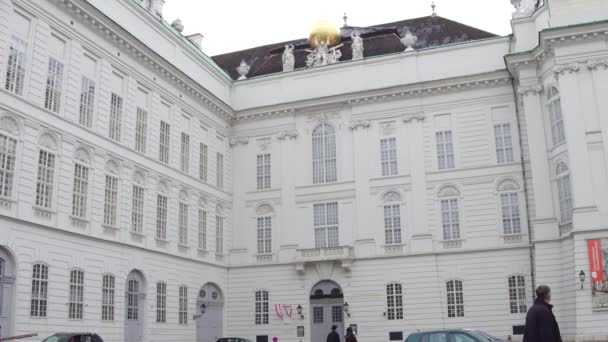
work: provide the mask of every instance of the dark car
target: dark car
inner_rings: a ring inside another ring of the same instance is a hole
[[[441,330],[413,333],[408,336],[405,342],[507,342],[503,340],[479,331],[466,329],[455,329],[453,330]]]
[[[249,340],[244,338],[234,337],[223,337],[225,338],[220,338],[215,342],[252,342]]]
[[[102,338],[98,335],[94,333],[58,333],[46,338],[41,342],[103,342]]]

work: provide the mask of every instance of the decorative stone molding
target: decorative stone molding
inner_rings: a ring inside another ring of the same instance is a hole
[[[189,201],[189,196],[188,191],[187,189],[181,189],[178,195],[179,199],[179,200],[185,202]]]
[[[393,202],[401,202],[402,199],[400,194],[399,193],[394,191],[389,191],[391,192],[387,192],[383,197],[383,201],[384,203]]]
[[[86,164],[90,164],[91,162],[91,155],[89,151],[85,148],[84,147],[80,147],[75,150],[74,155],[74,159],[81,162]]]
[[[53,133],[47,132],[43,134],[42,134],[40,138],[39,139],[39,145],[50,150],[57,150],[58,146],[58,143],[56,138]]]
[[[339,113],[323,113],[319,114],[312,114],[308,115],[307,122],[310,123],[315,123],[319,124],[321,123],[325,123],[331,120],[334,120],[342,118],[341,117]]]
[[[396,125],[394,121],[390,122],[385,122],[380,124],[381,132],[381,134],[385,136],[390,135],[394,133],[396,129]]]
[[[199,196],[198,205],[201,207],[206,207],[208,202],[207,197],[205,195],[201,194]]]
[[[608,59],[606,60],[591,60],[586,62],[586,67],[590,70],[594,71],[600,68],[600,67],[604,69],[608,69]]]
[[[443,247],[447,249],[455,248],[459,248],[462,247],[462,240],[444,240],[443,243]]]
[[[268,215],[272,213],[273,213],[273,209],[270,205],[266,204],[262,204],[258,206],[256,210],[256,214],[261,216],[262,215]]]
[[[520,189],[520,188],[519,184],[515,181],[511,179],[507,179],[500,182],[497,188],[498,191],[515,191]]]
[[[518,88],[518,94],[523,97],[527,96],[531,94],[533,95],[537,95],[543,92],[544,87],[540,84],[536,84],[538,85],[528,86],[522,86]]]
[[[0,198],[0,209],[10,210],[12,207],[12,205],[13,201],[9,199],[5,198]]]
[[[277,137],[278,140],[296,139],[297,138],[299,134],[297,130],[294,129],[294,130],[283,131],[278,134]]]
[[[42,219],[49,220],[51,219],[54,213],[55,212],[50,209],[34,206],[33,208],[35,216]]]
[[[229,142],[230,146],[233,147],[237,145],[247,145],[249,142],[249,137],[245,136],[241,137],[239,137],[231,138]]]
[[[258,146],[260,150],[264,151],[268,150],[272,142],[271,138],[265,138],[261,139],[258,139],[257,142],[257,146]]]
[[[372,125],[371,124],[369,120],[357,120],[355,121],[351,121],[349,124],[349,128],[352,130],[356,130],[359,128],[368,128]]]
[[[118,175],[120,172],[120,167],[118,163],[114,160],[110,160],[106,163],[105,170],[105,171],[111,174]]]
[[[85,219],[79,218],[72,216],[70,216],[71,225],[74,227],[82,229],[84,229],[87,227],[88,221]]]
[[[133,173],[133,181],[135,184],[142,185],[142,186],[145,185],[145,177],[143,172],[138,170]]]
[[[441,188],[438,193],[438,197],[442,198],[447,197],[455,197],[460,196],[460,192],[455,186],[451,185],[446,185]]]
[[[404,114],[402,118],[403,120],[403,122],[407,123],[411,122],[415,120],[422,122],[425,120],[425,116],[426,117],[424,112],[420,112],[416,113],[412,113]]]
[[[18,120],[11,115],[7,114],[4,114],[0,119],[0,130],[2,130],[9,133],[14,135],[18,135],[20,130]]]
[[[511,4],[515,7],[516,11],[513,14],[513,19],[528,17],[532,15],[536,11],[537,7],[537,0],[511,0]]]
[[[572,73],[580,71],[580,66],[579,62],[574,62],[576,63],[571,63],[566,65],[562,64],[555,65],[553,68],[554,73],[557,75],[562,75],[566,73],[566,72],[571,73]]]

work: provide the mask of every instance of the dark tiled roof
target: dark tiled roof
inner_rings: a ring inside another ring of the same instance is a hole
[[[495,37],[497,35],[438,16],[428,16],[419,18],[405,20],[366,27],[346,27],[341,29],[343,45],[340,49],[342,53],[341,61],[347,61],[352,58],[350,33],[356,29],[361,33],[365,47],[364,56],[368,57],[400,52],[404,50],[404,46],[400,43],[400,36],[408,30],[419,38],[414,48],[419,49]],[[280,72],[282,71],[282,54],[285,44],[295,45],[294,53],[296,69],[306,67],[305,62],[308,54],[305,50],[310,48],[307,38],[277,43],[219,55],[211,58],[235,80],[239,77],[235,69],[243,59],[251,65],[251,70],[247,76],[252,77]]]

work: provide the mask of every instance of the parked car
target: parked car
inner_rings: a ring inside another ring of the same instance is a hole
[[[439,330],[423,332],[418,332],[410,334],[406,339],[405,342],[506,342],[506,341],[492,336],[480,331],[468,329],[456,329],[452,330]]]
[[[249,340],[244,338],[234,337],[223,337],[225,338],[220,338],[215,342],[252,342]]]
[[[53,335],[46,338],[41,342],[103,342],[103,339],[98,335],[94,333],[57,333]]]

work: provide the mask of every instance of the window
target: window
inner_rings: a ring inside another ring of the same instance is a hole
[[[28,46],[27,42],[13,35],[11,38],[8,56],[6,76],[5,89],[11,92],[19,95],[23,95],[23,91],[25,78],[26,56]]]
[[[76,319],[80,320],[83,319],[83,314],[84,298],[83,294],[84,288],[84,272],[81,270],[73,270],[70,272],[69,303],[68,307],[69,315],[69,319]]]
[[[448,317],[452,318],[455,317],[464,317],[463,285],[462,281],[456,280],[451,280],[446,283],[447,289]]]
[[[181,140],[180,163],[180,168],[182,172],[186,172],[187,173],[189,172],[190,164],[190,136],[187,134],[182,132],[181,135]]]
[[[31,302],[30,315],[33,317],[47,317],[47,307],[48,285],[48,266],[41,264],[34,264],[33,267],[32,281]]]
[[[201,209],[199,209],[198,214],[198,248],[202,250],[206,250],[207,248],[207,212]]]
[[[224,218],[218,215],[216,217],[216,252],[219,256],[223,254],[223,230]]]
[[[257,238],[258,254],[272,254],[272,221],[271,217],[257,217]]]
[[[41,149],[39,152],[38,171],[36,190],[36,197],[35,206],[46,208],[51,208],[52,206],[53,186],[54,180],[55,154],[51,152]]]
[[[187,325],[188,323],[188,291],[187,287],[183,285],[179,287],[179,309],[178,313],[179,317],[179,324],[182,325]]]
[[[207,182],[208,178],[208,146],[202,143],[200,144],[199,161],[199,177],[203,182]]]
[[[162,240],[167,240],[167,208],[168,200],[167,196],[159,194],[157,196],[157,213],[156,234],[156,238]]]
[[[338,306],[333,306],[331,307],[332,311],[332,323],[342,323],[343,319],[343,310],[344,310],[342,305],[336,305]]]
[[[509,298],[510,302],[510,311],[512,314],[523,313],[527,313],[526,296],[526,289],[525,280],[524,276],[520,275],[508,277]]]
[[[503,123],[494,125],[495,140],[497,159],[497,164],[511,163],[514,159],[513,154],[512,137],[511,132],[511,128],[509,123]]]
[[[180,245],[187,246],[188,244],[188,216],[189,206],[181,201],[179,204],[179,216],[178,227],[179,235],[178,239]]]
[[[114,321],[114,306],[115,284],[115,277],[109,274],[105,274],[102,279],[102,321]]]
[[[384,205],[384,217],[385,235],[386,245],[396,244],[400,244],[402,242],[401,237],[401,218],[400,212],[401,206],[398,204],[391,205]]]
[[[134,279],[129,279],[127,286],[127,320],[139,320],[138,313],[139,315],[139,282]]]
[[[161,121],[160,128],[159,154],[159,160],[167,165],[169,163],[170,135],[170,125],[163,121]]]
[[[562,112],[560,94],[557,88],[553,86],[549,86],[546,92],[548,112],[549,112],[551,128],[552,136],[552,141],[554,146],[566,141]]]
[[[257,190],[267,189],[271,188],[271,154],[263,154],[261,155],[257,155]]]
[[[147,133],[147,121],[148,115],[147,111],[139,107],[137,109],[136,121],[135,140],[135,150],[141,153],[146,153]]]
[[[123,104],[123,98],[116,94],[112,92],[111,99],[110,113],[109,124],[109,138],[116,141],[120,141],[121,137],[121,133]]]
[[[455,167],[454,162],[454,155],[452,137],[452,131],[441,131],[436,133],[437,154],[438,162],[438,170],[451,169]]]
[[[323,307],[313,307],[313,323],[317,324],[325,322],[324,321],[324,312]]]
[[[397,159],[396,138],[393,137],[391,138],[380,139],[381,151],[381,156],[382,176],[390,176],[398,174]]]
[[[166,323],[166,283],[162,282],[158,282],[156,288],[156,323]]]
[[[403,309],[402,284],[394,283],[386,285],[387,297],[387,316],[389,320],[403,319]]]
[[[104,206],[104,225],[112,227],[117,227],[117,208],[118,186],[118,178],[114,177],[115,176],[106,175],[105,189]]]
[[[83,75],[81,85],[80,101],[79,110],[79,124],[86,127],[91,128],[92,126],[92,118],[94,107],[94,102],[96,85],[93,80]]]
[[[16,150],[17,140],[0,133],[0,197],[7,198],[11,198],[12,196],[16,157]]]
[[[460,239],[459,211],[458,206],[458,199],[454,198],[448,199],[441,200],[442,223],[443,229],[443,240],[451,240]]]
[[[224,177],[224,167],[223,163],[224,159],[223,155],[221,153],[217,153],[217,175],[216,173],[217,181],[217,187],[221,189],[223,189]]]
[[[58,60],[52,57],[49,57],[48,70],[47,80],[46,84],[45,101],[45,108],[54,112],[59,112],[62,90],[63,74],[64,68],[64,64]]]
[[[83,219],[86,218],[87,200],[88,194],[89,168],[79,163],[76,163],[74,169],[73,199],[72,204],[72,216],[74,217]]]
[[[503,227],[503,231],[505,235],[516,234],[521,234],[521,225],[519,209],[518,194],[514,192],[509,193],[503,193],[500,195],[501,201],[502,215]]]
[[[131,226],[132,232],[136,233],[141,234],[143,230],[144,206],[144,196],[145,192],[144,187],[137,185],[133,185],[132,206],[132,222]]]
[[[568,224],[572,222],[572,215],[573,203],[571,191],[571,187],[569,171],[568,167],[564,162],[560,162],[556,168],[557,182],[558,194],[560,210],[560,218],[561,224]]]
[[[334,128],[328,124],[325,123],[318,126],[313,132],[312,138],[313,158],[313,183],[317,184],[329,182],[335,182],[337,178],[336,138]]]
[[[268,291],[255,291],[255,325],[269,324],[269,298]]]
[[[314,218],[315,240],[315,248],[337,247],[339,243],[338,228],[338,202],[330,202],[332,203],[314,204]]]

